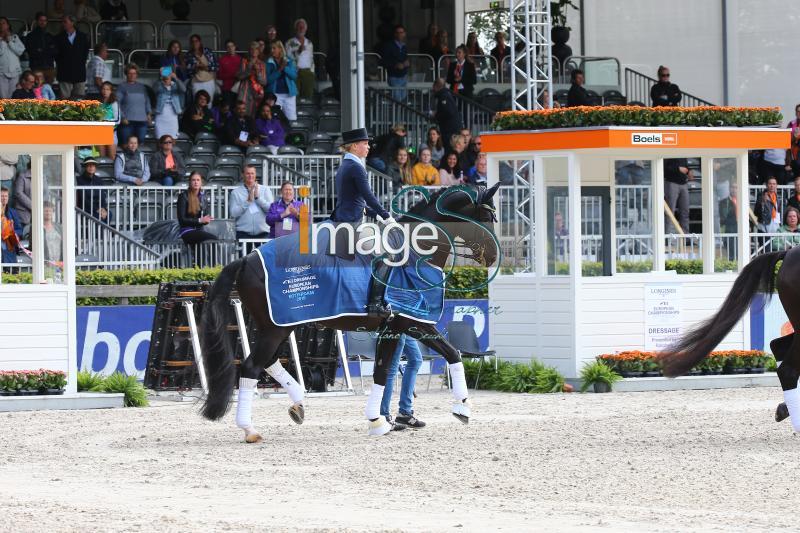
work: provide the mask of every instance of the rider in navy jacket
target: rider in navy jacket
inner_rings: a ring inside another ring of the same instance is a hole
[[[343,223],[360,224],[365,214],[379,217],[386,222],[393,221],[391,215],[381,204],[371,190],[365,165],[365,160],[369,150],[369,137],[364,127],[342,133],[343,145],[346,151],[335,178],[337,197],[336,205],[331,218],[332,222]],[[378,261],[370,283],[368,309],[370,315],[385,317],[392,312],[383,304],[383,292],[390,268],[382,261]],[[337,252],[339,247],[337,242]]]

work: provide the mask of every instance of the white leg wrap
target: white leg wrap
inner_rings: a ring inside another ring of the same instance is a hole
[[[784,391],[784,400],[788,409],[792,426],[795,432],[800,432],[800,389],[797,388]]]
[[[236,425],[243,429],[252,429],[252,405],[255,389],[257,385],[257,379],[240,378],[239,383],[238,401],[236,415]]]
[[[267,373],[280,384],[288,394],[293,403],[301,403],[304,398],[304,392],[297,381],[284,369],[279,360],[276,360],[271,366],[266,369]]]
[[[468,397],[468,392],[463,364],[462,361],[454,364],[450,364],[449,367],[453,397],[458,403]]]
[[[380,406],[383,396],[384,386],[382,385],[373,384],[368,398],[365,413],[367,419],[372,420],[380,417]]]

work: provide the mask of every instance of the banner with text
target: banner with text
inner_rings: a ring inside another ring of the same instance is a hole
[[[654,283],[645,285],[645,351],[659,351],[668,347],[680,338],[682,331],[682,287],[680,283]]]

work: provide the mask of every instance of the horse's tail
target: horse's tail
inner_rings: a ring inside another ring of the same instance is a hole
[[[771,295],[775,287],[775,267],[786,255],[786,250],[757,256],[743,269],[717,313],[688,332],[683,339],[658,356],[664,375],[668,377],[676,377],[687,373],[719,344],[732,329],[749,307],[756,292],[763,291]]]
[[[239,259],[223,268],[209,291],[202,315],[201,339],[202,353],[209,390],[201,411],[202,416],[210,420],[220,419],[227,411],[235,384],[234,352],[227,329],[230,312],[230,295],[240,271],[244,263],[244,259]]]

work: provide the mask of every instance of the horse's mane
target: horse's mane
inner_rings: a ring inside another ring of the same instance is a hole
[[[415,203],[408,210],[408,214],[421,214],[422,211],[430,205],[434,205],[437,201],[445,192],[449,190],[453,187],[456,187],[451,185],[452,186],[444,187],[440,188],[433,192],[427,200],[424,197]]]

